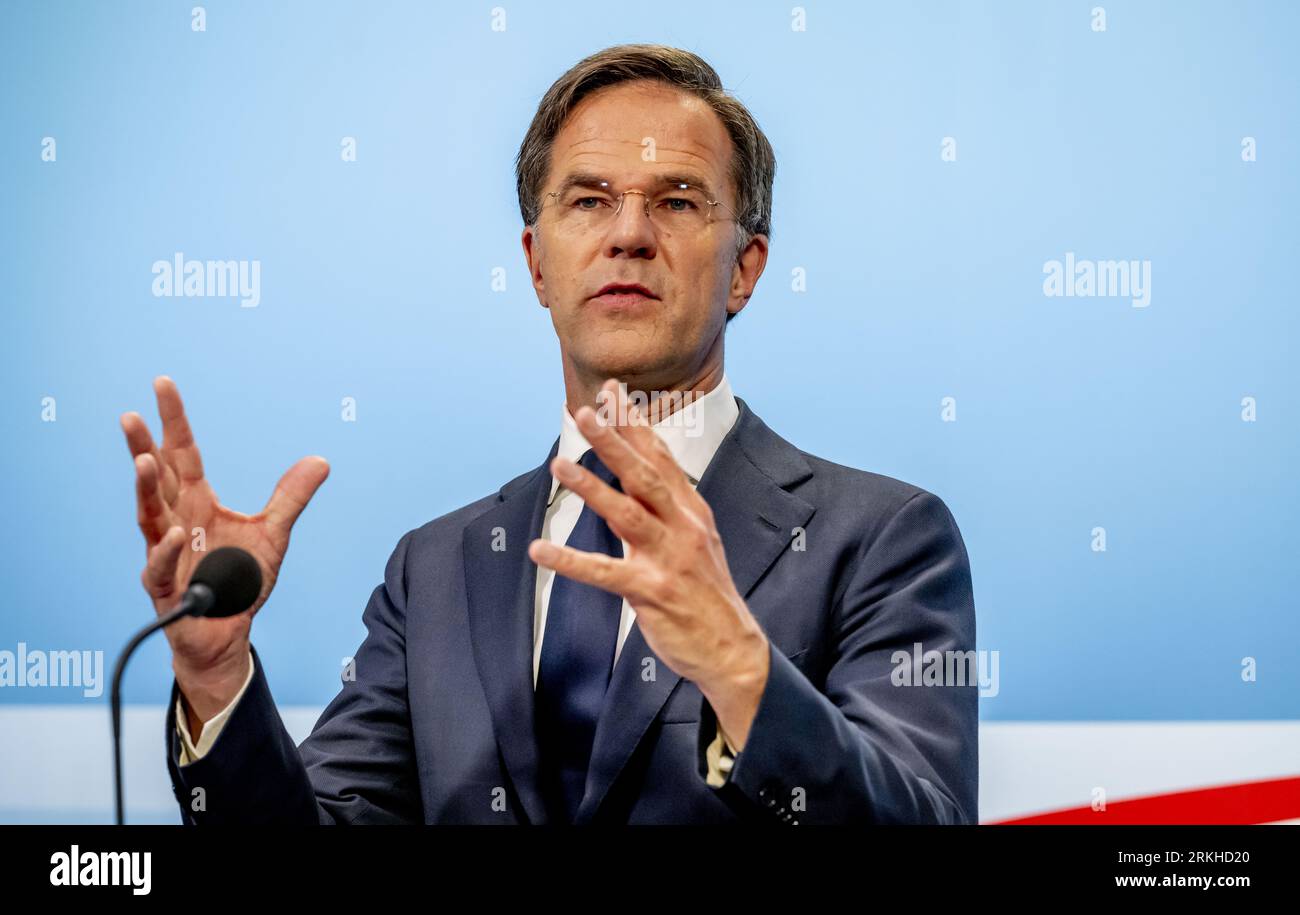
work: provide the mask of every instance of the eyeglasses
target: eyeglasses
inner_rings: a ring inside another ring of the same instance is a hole
[[[615,195],[607,182],[601,181],[599,187],[577,186],[546,194],[538,218],[539,223],[544,216],[566,231],[597,233],[607,230],[620,213],[627,194],[639,194],[643,199],[643,209],[658,232],[670,235],[692,235],[701,233],[713,222],[736,220],[735,214],[724,204],[710,198],[700,187],[686,183],[672,183],[652,195],[634,188]]]

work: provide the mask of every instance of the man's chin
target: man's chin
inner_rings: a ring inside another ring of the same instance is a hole
[[[662,375],[671,359],[643,346],[617,346],[604,348],[590,358],[582,361],[585,372],[590,376],[602,379],[615,378],[626,381],[656,378]]]

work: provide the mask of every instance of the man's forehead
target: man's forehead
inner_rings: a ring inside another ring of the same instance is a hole
[[[710,184],[716,184],[726,175],[731,155],[731,140],[717,115],[704,101],[686,93],[664,87],[645,88],[635,85],[611,87],[584,100],[570,115],[552,145],[551,168],[553,179],[575,171],[608,175],[612,181],[627,173],[638,175],[677,167],[705,176]],[[653,159],[645,154],[652,146]]]

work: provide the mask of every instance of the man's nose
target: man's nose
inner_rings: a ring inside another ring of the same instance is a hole
[[[649,216],[648,198],[643,191],[629,190],[623,194],[607,239],[607,251],[612,256],[625,252],[633,256],[654,257],[657,249],[657,242],[654,225]]]

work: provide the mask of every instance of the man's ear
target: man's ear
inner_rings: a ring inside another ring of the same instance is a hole
[[[549,307],[545,299],[542,271],[541,241],[533,226],[525,226],[521,237],[521,241],[530,274],[530,279],[541,306],[545,308]]]
[[[737,257],[733,270],[727,305],[728,320],[740,313],[748,302],[765,267],[769,251],[768,236],[761,234],[754,234]]]

